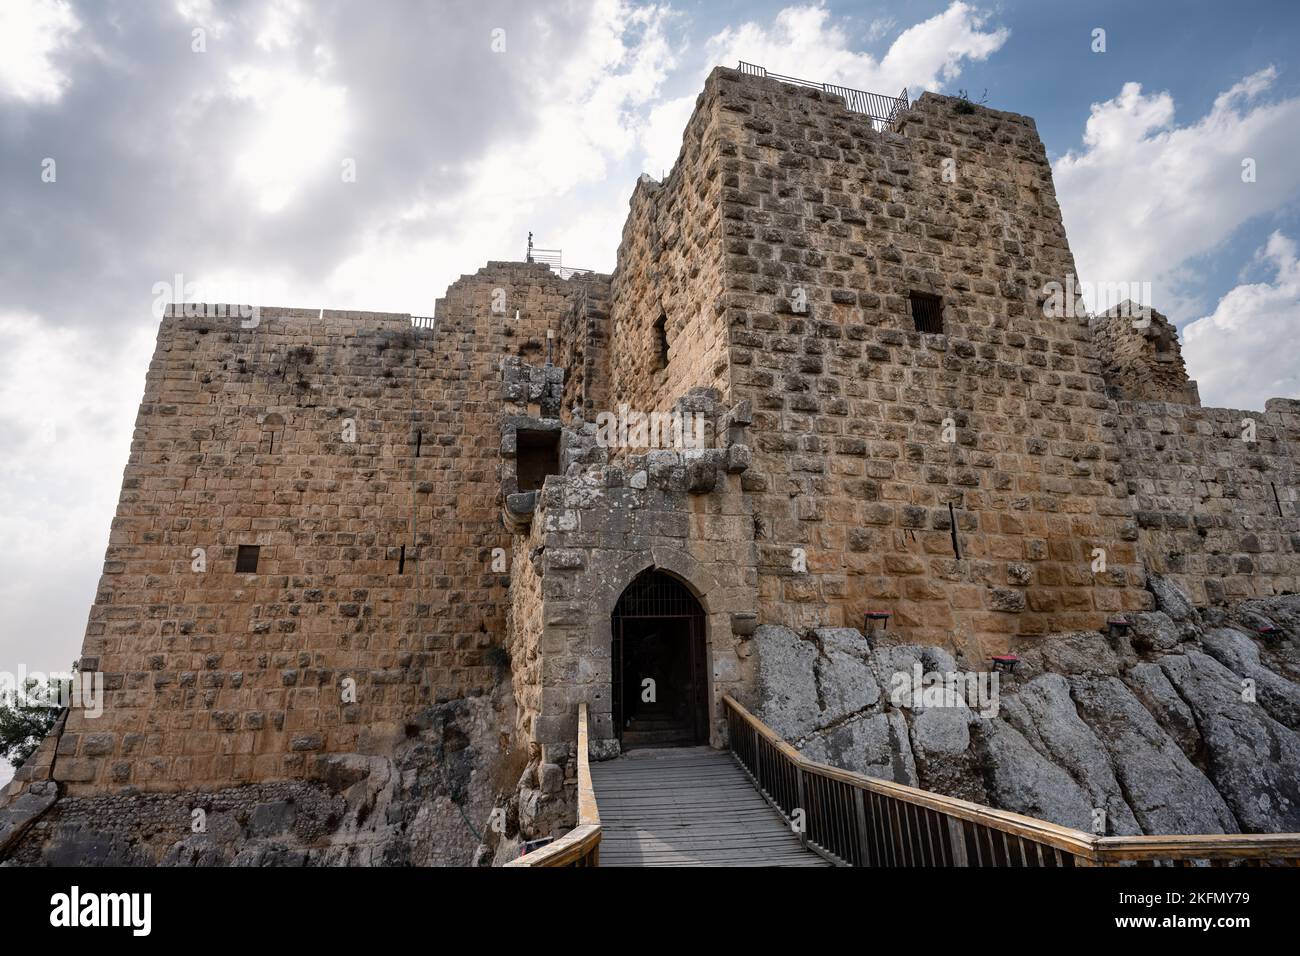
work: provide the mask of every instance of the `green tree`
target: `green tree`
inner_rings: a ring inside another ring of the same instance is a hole
[[[29,679],[25,682],[24,693],[8,695],[0,699],[0,756],[10,762],[16,769],[36,750],[42,740],[53,727],[60,713],[60,708],[50,705],[47,701],[58,699],[58,683],[50,679],[46,692],[42,692],[36,679]]]

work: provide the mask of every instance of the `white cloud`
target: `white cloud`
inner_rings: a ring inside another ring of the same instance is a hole
[[[1009,37],[1008,29],[981,30],[988,16],[965,2],[954,2],[943,12],[910,27],[897,36],[882,59],[850,49],[850,38],[843,26],[832,21],[824,5],[788,7],[778,13],[770,28],[753,23],[720,32],[707,43],[711,60],[730,67],[742,59],[765,67],[772,72],[893,95],[905,86],[937,90],[959,75],[963,60],[982,60],[998,50]]]
[[[85,622],[104,555],[108,517],[115,512],[122,471],[130,449],[133,424],[155,338],[154,323],[146,318],[130,333],[107,343],[93,330],[58,329],[30,314],[0,313],[0,406],[7,410],[2,425],[7,453],[0,461],[0,597],[5,614],[1,668],[22,662],[32,669],[66,668],[79,654]]]
[[[273,0],[261,13],[260,29],[255,41],[258,47],[269,52],[294,46],[298,41],[300,22],[304,15],[304,9],[300,0]]]
[[[1080,278],[1093,283],[1152,282],[1155,306],[1177,318],[1199,307],[1187,298],[1184,263],[1215,248],[1248,220],[1282,206],[1300,192],[1300,166],[1294,158],[1300,121],[1300,98],[1257,102],[1276,80],[1276,71],[1271,67],[1251,75],[1220,95],[1206,114],[1188,126],[1175,125],[1175,103],[1168,92],[1145,94],[1138,83],[1126,83],[1114,99],[1093,105],[1083,136],[1084,148],[1061,157],[1054,166],[1055,181]],[[1254,159],[1256,182],[1242,182],[1242,162]]]
[[[701,78],[717,65],[734,67],[742,60],[764,67],[770,72],[894,96],[904,88],[940,90],[960,75],[963,62],[983,60],[1000,49],[1010,35],[1007,29],[982,30],[989,17],[967,3],[954,2],[944,11],[901,32],[881,59],[851,49],[853,39],[842,23],[832,20],[830,11],[821,5],[790,6],[779,11],[770,24],[750,22],[721,31],[706,42]],[[645,170],[656,176],[673,165],[680,149],[682,129],[694,106],[697,90],[686,96],[665,102],[654,108],[644,129]],[[873,40],[883,34],[893,22],[874,21],[868,33]]]
[[[1238,285],[1221,298],[1213,313],[1188,324],[1182,331],[1183,353],[1191,377],[1197,379],[1203,403],[1210,406],[1262,410],[1268,397],[1300,397],[1300,363],[1296,361],[1295,346],[1300,339],[1300,268],[1295,241],[1275,231],[1258,255],[1274,272],[1272,281]]]
[[[80,28],[80,24],[67,0],[5,0],[0,6],[0,96],[32,103],[55,102],[60,99],[70,82],[54,61],[55,55],[68,47],[71,38]]]
[[[492,149],[469,164],[442,171],[457,182],[454,192],[415,198],[400,219],[407,228],[394,231],[392,220],[380,223],[359,238],[357,252],[333,271],[327,283],[331,301],[368,302],[368,308],[433,313],[433,297],[467,267],[505,256],[523,258],[526,233],[542,219],[547,226],[536,235],[538,246],[565,245],[565,264],[611,270],[634,174],[620,168],[641,138],[649,105],[658,100],[662,85],[679,58],[667,33],[675,15],[664,6],[634,7],[619,0],[599,0],[589,15],[587,33],[536,100],[537,122],[527,134]],[[590,207],[619,210],[616,220],[598,217],[605,227],[598,235],[588,234]],[[581,205],[559,201],[581,189],[589,190]],[[438,222],[456,223],[454,232],[436,228]],[[439,270],[431,286],[430,263]]]
[[[287,206],[309,177],[330,171],[341,178],[344,157],[338,150],[347,126],[346,89],[307,75],[243,66],[232,71],[230,97],[247,101],[253,106],[254,119],[235,162],[235,173],[256,196],[259,207],[264,213],[277,213]]]

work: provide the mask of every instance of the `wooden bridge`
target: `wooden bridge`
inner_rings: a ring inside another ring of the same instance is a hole
[[[591,767],[588,761],[587,705],[580,705],[577,736],[578,826],[557,840],[507,865],[526,867],[577,866],[929,866],[1026,867],[1300,865],[1300,834],[1237,834],[1101,837],[1026,816],[835,768],[806,759],[730,696],[724,697],[731,751],[690,748],[638,752]]]
[[[803,844],[798,835],[764,799],[729,753],[702,747],[637,750],[618,759],[597,764],[591,772],[601,811],[600,865],[607,866],[826,866],[831,864]]]

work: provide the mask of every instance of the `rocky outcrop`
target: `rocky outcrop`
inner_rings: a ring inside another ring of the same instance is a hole
[[[1051,635],[1024,652],[1015,675],[987,674],[988,662],[956,660],[943,649],[905,644],[875,646],[853,629],[815,629],[803,635],[778,626],[760,626],[754,635],[759,677],[756,713],[811,759],[1107,835],[1171,833],[1298,832],[1300,824],[1300,595],[1256,600],[1202,614],[1173,582],[1150,576],[1157,610],[1131,616],[1130,633],[1112,638],[1093,631]],[[1265,636],[1257,632],[1266,625],[1280,630]]]
[[[472,861],[502,782],[500,768],[509,762],[500,745],[501,700],[482,696],[454,700],[425,709],[407,728],[408,737],[390,756],[320,755],[305,780],[176,793],[146,793],[130,788],[114,793],[54,800],[53,784],[34,784],[5,808],[0,819],[0,836],[17,827],[25,831],[6,841],[5,865],[148,866],[465,865]]]

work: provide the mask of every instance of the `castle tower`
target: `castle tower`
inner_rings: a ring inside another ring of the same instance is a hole
[[[1196,383],[1188,379],[1176,328],[1163,314],[1149,307],[1139,306],[1127,300],[1089,320],[1090,329],[1103,361],[1103,377],[1117,397],[1134,401],[1162,401],[1199,406],[1200,400]]]

